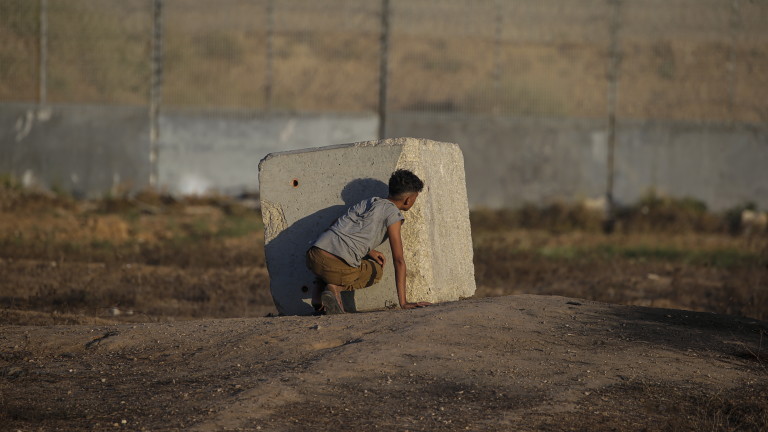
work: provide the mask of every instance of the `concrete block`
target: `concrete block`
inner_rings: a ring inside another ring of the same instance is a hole
[[[405,220],[402,231],[405,257],[407,266],[407,301],[445,302],[472,296],[475,290],[471,235],[463,158],[460,148],[455,144],[412,138],[397,138],[269,154],[259,164],[260,195],[265,229],[265,249],[273,299],[279,312],[292,315],[311,314],[310,300],[315,277],[306,267],[304,254],[316,237],[352,205],[371,196],[387,196],[389,175],[397,169],[409,169],[425,181],[425,188],[413,208],[404,214]],[[366,311],[398,307],[390,245],[386,242],[377,248],[387,259],[383,279],[374,286],[342,294],[347,311]]]

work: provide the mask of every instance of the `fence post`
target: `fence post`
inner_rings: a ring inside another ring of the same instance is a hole
[[[501,76],[502,72],[501,59],[502,49],[501,51],[503,24],[503,12],[501,4],[501,0],[495,0],[494,5],[495,12],[494,51],[493,84],[494,82],[494,93],[493,97],[494,101],[492,111],[497,114],[501,111],[501,104],[498,103],[501,92]]]
[[[617,107],[620,55],[618,35],[620,28],[621,0],[610,0],[612,7],[612,17],[610,27],[610,36],[611,40],[610,51],[610,61],[608,75],[608,127],[607,176],[605,196],[606,198],[606,216],[603,227],[605,232],[609,233],[613,231],[615,223],[615,207],[613,191],[614,190],[616,131],[616,113]]]
[[[48,0],[40,0],[39,33],[39,66],[38,77],[39,81],[38,94],[38,103],[41,107],[47,104],[47,69],[48,47]]]
[[[273,88],[273,72],[274,50],[274,0],[267,0],[266,8],[267,19],[266,62],[266,73],[264,90],[265,104],[265,108],[268,113],[272,110]]]
[[[738,34],[742,27],[739,0],[733,0],[731,6],[731,13],[729,22],[730,38],[730,44],[728,52],[727,71],[728,75],[728,111],[730,115],[730,124],[735,123],[736,117],[734,114],[735,98],[735,80],[736,58],[736,50]]]
[[[390,40],[390,4],[389,0],[382,0],[381,13],[380,57],[379,84],[379,102],[378,106],[379,122],[378,136],[380,140],[385,138],[386,128],[388,73],[388,52]]]
[[[149,154],[150,167],[149,186],[157,189],[159,172],[158,165],[159,114],[162,95],[163,71],[163,4],[164,0],[153,0],[153,16],[151,50],[150,105],[149,113],[150,121],[150,156]]]

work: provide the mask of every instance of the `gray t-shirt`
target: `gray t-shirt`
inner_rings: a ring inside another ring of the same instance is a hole
[[[365,200],[349,208],[347,212],[339,218],[330,228],[323,232],[315,242],[314,246],[336,255],[352,267],[360,267],[361,259],[387,238],[387,228],[392,224],[404,220],[404,218],[394,203],[384,198],[374,197]]]

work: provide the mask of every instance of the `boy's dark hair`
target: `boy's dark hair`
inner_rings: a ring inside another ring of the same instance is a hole
[[[401,169],[393,172],[389,180],[389,197],[398,198],[405,194],[417,192],[421,192],[424,186],[424,184],[421,179],[409,170]]]

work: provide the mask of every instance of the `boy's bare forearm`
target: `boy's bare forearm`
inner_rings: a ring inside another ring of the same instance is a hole
[[[406,294],[406,266],[405,261],[402,260],[394,262],[395,271],[396,287],[398,299],[400,306],[403,307],[407,303]]]

